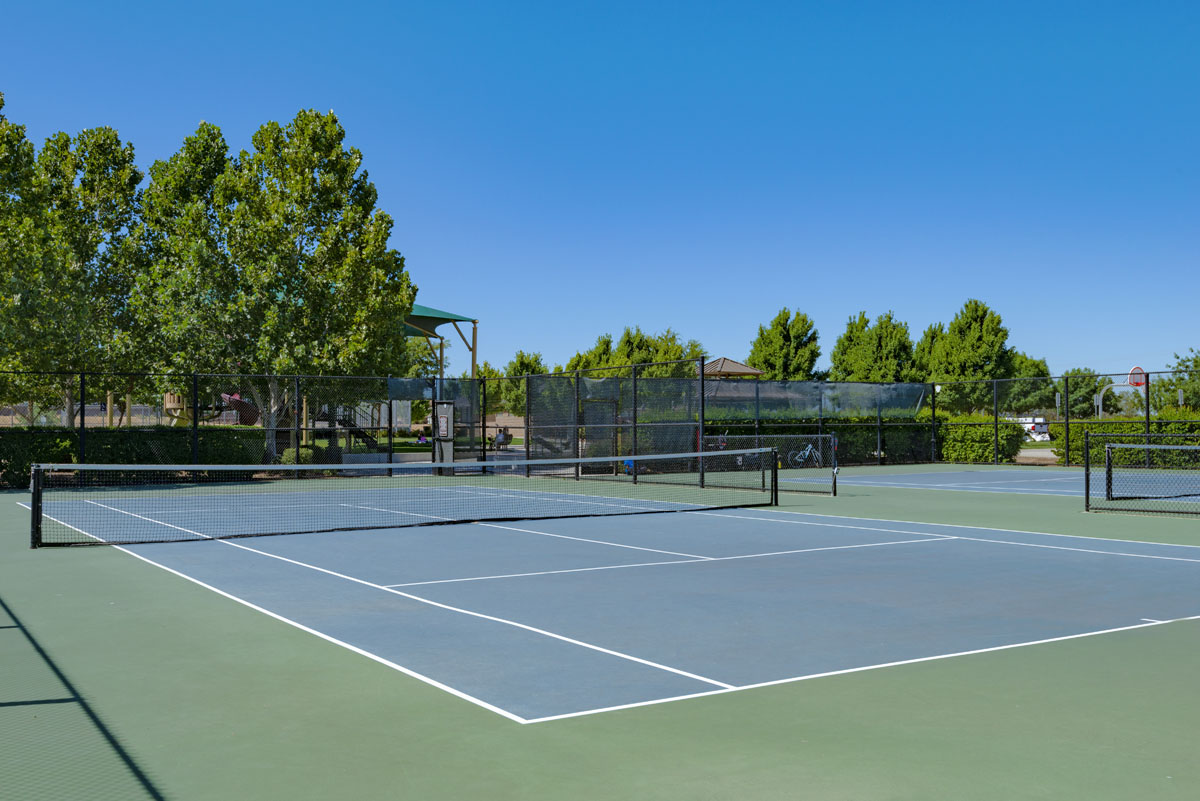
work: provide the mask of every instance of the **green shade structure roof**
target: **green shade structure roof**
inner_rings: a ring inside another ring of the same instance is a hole
[[[477,318],[453,313],[418,304],[414,304],[411,312],[405,320],[407,334],[413,336],[437,336],[436,331],[437,327],[446,323],[457,322],[477,322]]]

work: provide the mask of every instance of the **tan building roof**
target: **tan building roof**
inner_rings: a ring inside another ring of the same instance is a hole
[[[749,377],[762,375],[763,372],[747,365],[727,358],[721,357],[705,364],[704,371],[705,376],[728,377]]]

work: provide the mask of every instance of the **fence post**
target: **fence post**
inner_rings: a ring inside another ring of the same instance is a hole
[[[387,382],[388,387],[387,398],[387,434],[388,464],[391,465],[394,461],[394,402],[391,396],[391,377],[389,374]],[[299,419],[301,411],[301,403],[299,395],[297,395],[297,418]],[[298,423],[297,434],[297,454],[299,454],[300,441],[299,443],[300,431]],[[393,475],[392,471],[389,466],[388,474],[389,478]]]
[[[882,450],[882,420],[881,416],[882,394],[882,386],[877,386],[877,397],[876,401],[877,407],[877,464],[881,465],[883,457]]]
[[[87,464],[85,443],[86,433],[86,427],[85,423],[86,417],[86,373],[81,371],[79,380],[79,461],[83,464]]]
[[[1150,396],[1150,387],[1151,375],[1146,373],[1145,377],[1146,381],[1144,385],[1145,415],[1145,423],[1146,445],[1151,445],[1151,419]],[[1146,467],[1151,468],[1151,457],[1150,450],[1148,447],[1145,454]]]
[[[753,379],[755,384],[755,417],[754,421],[755,443],[756,448],[761,447],[760,414],[760,391],[761,383],[757,377]]]
[[[822,382],[816,382],[818,398],[818,435],[823,435],[823,410],[824,388]]]
[[[574,380],[574,403],[572,416],[573,422],[572,429],[575,442],[574,449],[575,459],[581,458],[580,419],[580,386],[581,374],[580,370],[576,370]],[[574,476],[577,481],[580,477],[580,464],[576,462],[574,468]]]
[[[302,435],[301,430],[301,415],[302,409],[300,380],[299,376],[293,376],[292,396],[293,428],[292,435],[293,443],[292,443],[295,456],[295,465],[301,465],[301,458],[300,451]]]
[[[638,366],[635,364],[632,369],[632,436],[631,455],[634,457],[632,461],[632,479],[633,483],[637,484],[638,465],[638,461],[636,457],[638,456]]]
[[[193,373],[192,378],[191,404],[192,420],[191,452],[192,464],[200,464],[199,451],[198,433],[199,419],[199,399],[198,378],[197,374]]]
[[[993,393],[993,432],[994,464],[999,465],[998,428],[998,380],[992,379]]]
[[[930,382],[931,410],[931,463],[937,461],[937,437],[936,432],[937,420],[936,397],[936,382]]]
[[[1084,445],[1084,465],[1085,471],[1084,475],[1085,505],[1085,512],[1090,510],[1090,462],[1087,456],[1090,449],[1090,436],[1089,432],[1085,430],[1084,435],[1085,440]],[[1069,453],[1068,455],[1068,463],[1069,461]]]
[[[478,381],[479,397],[479,458],[480,462],[487,462],[487,378],[472,379]],[[497,434],[499,434],[499,429],[497,428]]]
[[[705,485],[704,462],[703,454],[706,406],[705,401],[705,385],[704,370],[705,358],[702,356],[697,359],[697,365],[699,380],[698,433],[697,452],[701,454],[698,459],[699,484],[702,489]]]
[[[1070,400],[1069,377],[1064,375],[1063,379],[1064,383],[1064,429],[1065,433],[1064,440],[1064,466],[1070,466]],[[1086,431],[1085,433],[1085,444],[1086,442]]]
[[[525,393],[525,418],[524,433],[525,457],[526,461],[525,472],[526,477],[530,477],[530,467],[528,462],[531,458],[532,428],[531,425],[531,407],[530,376],[526,374],[523,378]]]

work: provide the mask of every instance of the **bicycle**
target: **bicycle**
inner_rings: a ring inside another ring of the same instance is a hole
[[[798,450],[790,450],[787,456],[787,467],[794,468],[823,467],[823,460],[819,448],[813,443],[809,443],[805,448]]]

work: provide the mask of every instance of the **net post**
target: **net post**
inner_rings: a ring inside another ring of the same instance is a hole
[[[775,506],[779,506],[779,492],[778,475],[779,455],[777,450],[772,449],[771,454],[771,486],[770,490],[771,496],[771,505]]]
[[[199,421],[199,400],[198,377],[194,372],[192,375],[191,400],[192,425],[191,426],[191,454],[192,464],[200,464],[199,453],[198,431]]]
[[[1113,501],[1112,484],[1112,449],[1111,444],[1105,442],[1105,501]]]
[[[704,357],[700,356],[697,361],[699,388],[697,442],[697,452],[703,453],[705,413],[705,400]],[[704,460],[701,455],[698,466],[699,470],[699,484],[702,489],[705,485]]]
[[[1088,457],[1090,450],[1090,432],[1085,430],[1084,435],[1084,486],[1085,512],[1090,510],[1090,461]],[[1069,450],[1065,461],[1069,466]],[[1069,435],[1069,425],[1067,429]]]
[[[31,470],[30,490],[31,494],[31,533],[30,548],[38,548],[42,546],[42,493],[43,475],[41,465],[35,464]]]

